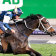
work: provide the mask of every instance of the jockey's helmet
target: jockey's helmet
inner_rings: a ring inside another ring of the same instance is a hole
[[[13,14],[14,13],[20,16],[23,12],[22,11],[20,8],[16,8],[13,10]]]

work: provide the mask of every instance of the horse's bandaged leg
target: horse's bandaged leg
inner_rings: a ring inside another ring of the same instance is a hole
[[[31,48],[30,42],[28,42],[29,47]]]
[[[4,38],[2,38],[1,41],[4,52],[6,52],[7,51],[8,43],[7,44]]]
[[[31,49],[31,45],[29,39],[28,40],[28,45]]]

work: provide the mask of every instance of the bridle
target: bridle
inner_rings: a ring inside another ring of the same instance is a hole
[[[49,30],[52,26],[50,24],[50,27],[46,28],[45,27],[42,22],[42,20],[46,17],[41,17],[43,18],[39,19],[39,23],[38,28],[39,30],[40,25],[43,27],[44,31],[45,32]],[[26,20],[24,20],[24,21],[26,28],[31,29],[29,30],[34,30],[36,29],[29,28],[27,25]]]
[[[41,24],[42,28],[43,26],[44,32],[45,32],[49,30],[52,26],[50,24],[50,27],[46,28],[45,27],[42,22],[42,20],[46,17],[41,17],[43,18],[39,19],[39,23],[38,30]],[[47,19],[46,18],[46,20],[47,20]],[[49,23],[49,22],[48,21],[48,23]]]

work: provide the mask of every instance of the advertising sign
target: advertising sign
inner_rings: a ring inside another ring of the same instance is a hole
[[[10,10],[15,8],[15,6],[20,7],[24,6],[23,5],[23,0],[0,0],[0,11]]]

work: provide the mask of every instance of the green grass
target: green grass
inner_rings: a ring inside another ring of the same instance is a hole
[[[37,51],[39,52],[44,56],[50,56],[51,53],[53,55],[51,56],[56,56],[56,44],[35,44],[33,45],[32,43],[32,48]]]
[[[44,56],[50,56],[51,53],[53,55],[51,56],[56,56],[56,44],[31,44],[31,47],[35,50],[42,54]],[[0,54],[0,56],[30,56],[26,54],[12,55],[14,54],[12,54]]]

